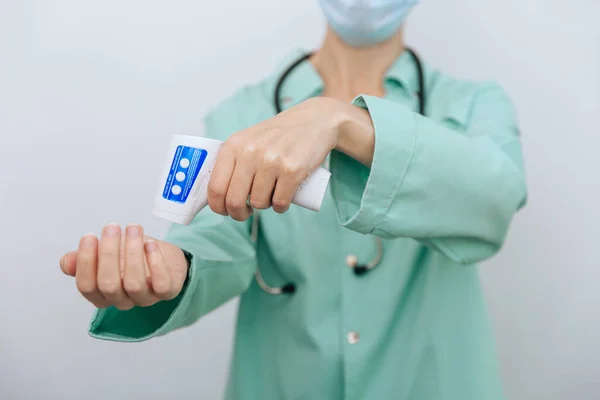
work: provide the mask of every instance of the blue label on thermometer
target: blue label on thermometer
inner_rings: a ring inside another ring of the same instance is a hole
[[[176,150],[166,182],[164,187],[162,197],[168,200],[180,203],[185,203],[190,193],[198,175],[207,157],[207,151],[203,149],[179,145]]]

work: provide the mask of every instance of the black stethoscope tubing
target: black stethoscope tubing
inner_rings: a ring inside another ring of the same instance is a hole
[[[282,111],[280,95],[282,87],[286,79],[297,66],[311,57],[314,53],[308,53],[303,55],[296,60],[282,73],[275,86],[273,102],[275,109],[277,115]],[[418,82],[419,88],[416,94],[419,101],[419,113],[425,117],[426,97],[424,75],[421,61],[414,51],[408,47],[404,49],[411,55],[418,73]],[[296,286],[292,283],[288,283],[281,287],[270,287],[264,280],[258,266],[255,273],[255,278],[261,289],[270,294],[281,294],[285,293],[290,294],[295,292]],[[359,264],[351,265],[355,274],[360,276],[371,270],[377,266],[383,257],[383,245],[381,239],[377,237],[377,257],[373,260],[366,264]],[[251,234],[252,239],[256,244],[258,232],[259,213],[256,209],[252,220]]]
[[[279,114],[282,110],[280,94],[282,87],[290,73],[293,72],[296,67],[303,62],[309,59],[314,53],[310,52],[303,55],[293,62],[281,75],[276,84],[274,92],[273,102],[277,114]],[[418,74],[419,90],[417,93],[419,100],[419,112],[421,115],[425,115],[426,96],[424,88],[424,75],[421,60],[414,51],[408,47],[404,50],[409,53],[413,59]]]

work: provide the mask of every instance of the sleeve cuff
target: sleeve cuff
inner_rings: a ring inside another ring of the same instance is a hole
[[[91,337],[105,340],[127,342],[137,342],[144,341],[171,331],[175,327],[182,326],[181,320],[185,317],[185,311],[195,288],[191,287],[195,280],[193,276],[197,273],[194,260],[186,255],[190,263],[186,280],[179,295],[171,300],[159,302],[149,307],[135,307],[129,310],[121,311],[114,307],[103,309],[98,309],[93,313],[88,332]]]
[[[331,188],[340,223],[345,227],[364,234],[372,233],[381,223],[399,190],[414,153],[416,138],[416,125],[413,112],[404,106],[373,96],[362,95],[355,98],[351,104],[368,110],[373,122],[375,133],[375,146],[372,164],[370,169],[342,153],[337,151],[332,152],[330,161],[332,175]]]

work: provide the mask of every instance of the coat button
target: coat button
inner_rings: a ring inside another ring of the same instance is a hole
[[[353,345],[358,343],[360,339],[360,337],[359,333],[352,331],[347,334],[347,340],[349,344]]]
[[[357,265],[358,261],[357,256],[353,255],[348,255],[346,258],[346,263],[348,267],[353,268]]]

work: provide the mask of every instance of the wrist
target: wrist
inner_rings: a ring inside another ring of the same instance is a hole
[[[351,104],[341,103],[338,115],[335,119],[336,141],[335,149],[355,159],[366,166],[370,167],[372,160],[374,149],[375,135],[373,123],[368,111],[360,107]]]

